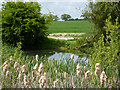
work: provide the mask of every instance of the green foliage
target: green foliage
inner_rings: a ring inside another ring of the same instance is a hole
[[[46,22],[58,21],[59,19],[60,18],[56,15],[54,15],[50,13],[49,14],[45,14],[43,15],[45,18]]]
[[[46,28],[47,30],[45,19],[40,12],[41,10],[41,8],[39,4],[37,3],[39,2],[10,2],[4,3],[3,1],[2,8],[2,38],[3,42],[11,44],[15,46],[16,46],[18,42],[21,42],[22,44],[22,48],[30,48],[39,43],[43,40],[43,38],[47,36],[47,35],[46,31],[47,32]]]
[[[72,17],[68,14],[63,14],[62,16],[61,14],[61,19],[66,21],[70,19]]]
[[[114,23],[116,18],[118,17],[118,21],[120,24],[120,11],[119,13],[120,7],[120,1],[118,2],[95,2],[97,3],[90,2],[88,8],[87,7],[85,11],[84,9],[84,12],[82,16],[86,18],[87,19],[91,19],[91,21],[95,24],[98,29],[99,27],[101,34],[102,32],[105,36],[105,34],[106,33],[103,27],[105,26],[106,20],[109,16],[111,16],[111,20],[109,20],[113,23]]]
[[[104,35],[102,34],[98,41],[99,42],[94,43],[94,45],[90,61],[91,67],[92,65],[92,70],[95,70],[95,67],[94,67],[96,63],[100,63],[101,65],[101,69],[102,71],[105,70],[105,73],[106,71],[109,78],[111,76],[113,72],[115,72],[120,64],[120,60],[119,56],[120,56],[118,52],[120,52],[119,49],[120,51],[119,47],[120,43],[120,37],[119,39],[120,35],[119,37],[120,33],[120,29],[119,29],[120,27],[118,23],[118,18],[116,19],[116,23],[114,24],[113,25],[111,21],[110,23],[111,17],[109,17],[107,21],[106,19],[106,24],[104,28],[106,31],[106,36],[107,34],[106,41],[105,43],[104,40]]]

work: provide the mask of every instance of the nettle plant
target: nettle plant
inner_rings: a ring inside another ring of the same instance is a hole
[[[107,74],[108,77],[112,77],[110,76],[112,75],[116,72],[118,72],[118,67],[120,63],[119,56],[119,47],[120,39],[119,41],[120,27],[118,22],[118,18],[117,18],[115,23],[113,24],[110,22],[111,18],[110,16],[106,21],[106,24],[104,28],[106,31],[107,37],[103,37],[105,36],[102,34],[99,40],[97,41],[99,42],[95,42],[93,46],[94,46],[92,53],[92,55],[90,57],[90,63],[93,71],[94,69],[95,71],[95,67],[94,67],[96,63],[100,63],[101,65],[101,71],[103,71],[104,70]]]

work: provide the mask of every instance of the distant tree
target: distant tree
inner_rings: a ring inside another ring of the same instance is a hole
[[[58,21],[59,19],[60,18],[56,15],[53,15],[50,11],[49,14],[45,14],[43,15],[45,18],[46,22]]]
[[[62,16],[61,14],[61,19],[66,21],[70,19],[72,17],[68,14],[63,14]]]
[[[60,18],[56,15],[53,15],[53,19],[54,21],[58,21],[59,19]]]

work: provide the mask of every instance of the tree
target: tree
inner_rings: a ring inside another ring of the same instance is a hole
[[[15,46],[18,42],[20,42],[22,43],[22,47],[25,48],[31,48],[35,45],[39,45],[37,44],[43,41],[42,40],[47,36],[47,29],[45,19],[40,12],[41,10],[41,8],[39,4],[37,3],[39,2],[8,2],[4,3],[3,1],[2,8],[2,38],[3,42],[8,43],[9,43]]]
[[[56,15],[53,15],[53,19],[54,21],[58,21],[59,19],[60,18]]]
[[[97,3],[90,2],[86,11],[85,9],[82,16],[86,19],[89,19],[87,18],[91,19],[91,20],[96,26],[99,30],[100,33],[102,34],[102,32],[105,36],[105,32],[106,33],[104,28],[103,28],[105,25],[106,21],[105,21],[110,15],[111,17],[111,22],[114,24],[116,18],[118,17],[118,21],[120,24],[120,1],[118,2],[95,2]]]
[[[56,15],[54,15],[50,13],[48,14],[44,14],[44,15],[46,22],[58,21],[59,19],[60,18]]]
[[[61,19],[66,21],[71,18],[71,16],[67,14],[63,14],[62,16],[61,14]]]

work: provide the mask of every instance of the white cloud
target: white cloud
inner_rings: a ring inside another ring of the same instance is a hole
[[[52,2],[38,2],[41,4],[42,8],[41,7],[42,10],[40,11],[44,14],[45,14],[49,13],[48,9],[52,12],[54,12],[54,14],[59,16],[59,17],[63,14],[69,14],[74,18],[80,18],[80,17],[82,14],[81,9],[84,9],[87,3],[88,2],[71,2],[73,3],[69,2],[58,2],[60,3]],[[77,8],[82,8],[79,10],[75,8]]]

